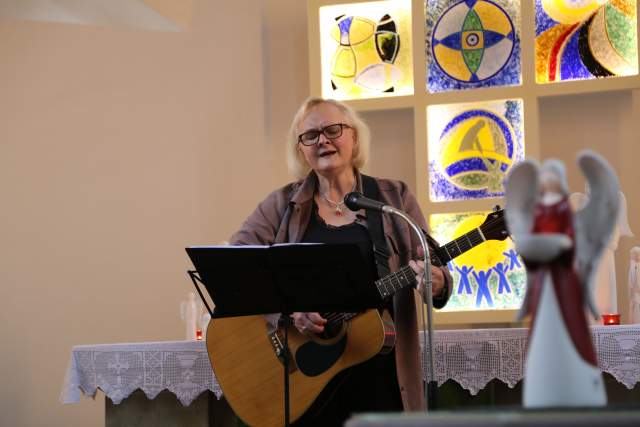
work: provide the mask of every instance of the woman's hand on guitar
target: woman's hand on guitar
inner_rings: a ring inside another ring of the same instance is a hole
[[[324,330],[324,325],[328,320],[324,318],[318,313],[314,312],[296,312],[291,315],[294,321],[294,325],[298,330],[301,334],[318,333],[322,333]]]
[[[432,295],[436,296],[440,295],[445,285],[445,279],[444,274],[441,268],[431,265],[430,264],[432,280]],[[424,295],[424,286],[425,288],[424,279],[424,261],[421,260],[417,261],[412,260],[408,263],[416,274],[416,280],[418,284],[417,288],[421,295]],[[418,247],[418,257],[424,257],[424,252],[422,247]]]

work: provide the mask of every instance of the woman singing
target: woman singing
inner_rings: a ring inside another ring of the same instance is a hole
[[[383,215],[380,222],[372,221],[372,214],[365,211],[353,212],[344,206],[344,195],[354,191],[372,194],[380,201],[406,212],[426,230],[426,221],[414,196],[403,182],[365,176],[360,171],[367,161],[370,137],[369,129],[349,106],[333,100],[310,98],[300,107],[291,124],[287,149],[288,164],[291,172],[300,179],[272,192],[255,210],[232,237],[230,243],[234,245],[257,244],[266,245],[289,242],[340,243],[357,243],[363,251],[373,252],[374,245],[387,255],[380,259],[379,249],[375,259],[393,271],[409,263],[415,273],[420,286],[424,267],[418,251],[419,241],[404,221],[393,216]],[[390,353],[378,356],[346,370],[335,378],[326,389],[331,390],[329,399],[320,399],[293,425],[300,426],[338,426],[353,412],[419,410],[424,408],[424,399],[415,295],[413,288],[405,288],[395,294],[385,307],[391,314],[396,328],[396,346]],[[451,292],[451,276],[446,268],[431,265],[434,306],[439,308],[445,305]],[[301,334],[321,334],[327,321],[320,313],[293,313],[293,323]],[[376,236],[383,236],[384,243],[376,243]]]

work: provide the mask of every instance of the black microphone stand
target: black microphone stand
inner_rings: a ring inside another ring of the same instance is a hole
[[[381,211],[396,215],[404,219],[411,227],[418,236],[424,251],[424,270],[423,274],[424,286],[422,292],[422,299],[427,302],[427,331],[423,330],[423,335],[424,345],[428,347],[428,374],[425,383],[425,395],[428,410],[436,409],[437,401],[436,397],[437,389],[437,381],[435,377],[434,356],[434,352],[432,340],[433,330],[432,314],[433,310],[432,285],[432,275],[430,265],[430,253],[427,241],[421,228],[409,215],[398,209],[385,205]],[[426,358],[427,354],[425,347],[423,347],[423,357]]]
[[[437,381],[435,375],[434,351],[432,342],[433,330],[432,314],[433,310],[432,283],[432,277],[430,265],[430,252],[426,238],[420,226],[408,215],[404,212],[391,206],[382,203],[365,197],[361,193],[353,192],[346,195],[344,199],[346,206],[353,211],[357,211],[361,209],[369,209],[382,211],[382,212],[399,216],[406,221],[417,235],[419,239],[424,252],[424,264],[425,268],[423,273],[424,283],[422,298],[427,304],[427,330],[423,330],[423,334],[424,346],[428,346],[428,356],[427,349],[423,346],[423,358],[428,358],[428,374],[425,383],[425,397],[428,410],[435,409],[437,404]]]

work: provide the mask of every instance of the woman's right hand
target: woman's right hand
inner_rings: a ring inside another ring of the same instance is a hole
[[[324,330],[324,326],[327,322],[327,319],[323,318],[319,313],[315,312],[296,312],[292,314],[294,325],[300,333],[305,334],[322,333]]]

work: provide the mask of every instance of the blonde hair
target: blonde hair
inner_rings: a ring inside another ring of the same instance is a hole
[[[298,147],[298,127],[312,109],[321,104],[329,104],[334,106],[343,114],[345,123],[352,127],[358,143],[354,148],[354,153],[352,163],[355,168],[360,169],[368,162],[370,142],[370,132],[369,128],[366,124],[351,107],[339,101],[317,97],[311,97],[304,101],[296,113],[291,124],[287,140],[286,154],[288,167],[290,173],[297,178],[303,178],[309,173],[310,168],[302,152]]]

